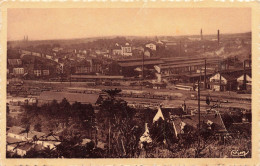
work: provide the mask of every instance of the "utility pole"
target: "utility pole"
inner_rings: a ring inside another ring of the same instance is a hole
[[[202,71],[201,73],[202,68],[201,66],[200,71],[200,77],[199,81],[201,82],[202,78]]]
[[[111,150],[110,143],[111,145],[110,140],[110,136],[111,138],[110,134],[111,130],[110,132],[111,128],[110,130],[110,118],[109,120],[109,156],[110,154],[110,148]]]
[[[218,47],[220,43],[220,38],[219,34],[220,36],[220,31],[218,29],[217,33],[218,31],[217,35],[218,43]]]
[[[199,154],[200,150],[200,82],[198,79],[198,122],[199,120],[198,125],[198,135],[199,133],[198,138],[198,151],[197,154],[198,152],[197,156]]]
[[[221,66],[222,68],[221,63],[221,59],[219,62],[219,76],[220,74],[219,83],[219,91],[221,91],[221,81],[222,83],[221,78]]]
[[[206,72],[207,68],[206,64],[206,60],[205,58],[205,62],[204,75],[204,88],[207,89],[207,86],[206,79],[207,81],[206,76]]]
[[[220,77],[219,82],[219,91],[221,91],[221,71],[222,65],[221,64],[221,60],[219,60],[219,73]],[[220,32],[218,29],[217,34],[218,44],[218,49],[219,47],[220,41],[220,37],[219,34],[220,36]],[[219,56],[218,58],[220,58]]]
[[[181,55],[181,41],[180,39],[179,50],[179,58]]]
[[[142,59],[143,57],[142,62],[142,79],[144,79],[144,51],[142,54]]]
[[[247,90],[246,83],[247,82],[246,77],[246,60],[244,60],[244,64],[243,65],[244,70],[243,73],[244,71],[243,85],[243,89],[246,90]]]
[[[143,85],[144,75],[144,52],[142,52],[142,77],[141,86],[141,91],[142,89],[142,85],[143,87],[142,83]]]
[[[70,88],[71,86],[71,73],[72,75],[71,63],[70,65]]]

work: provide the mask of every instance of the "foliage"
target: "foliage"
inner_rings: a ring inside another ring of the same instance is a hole
[[[121,91],[116,89],[112,90],[105,91],[109,94],[109,98],[104,100],[100,106],[100,110],[97,116],[100,126],[104,125],[103,130],[108,131],[107,136],[107,155],[110,157],[131,157],[135,156],[135,152],[137,152],[138,147],[139,139],[141,135],[141,128],[135,124],[133,119],[135,114],[136,113],[134,109],[129,107],[126,102],[120,99],[115,99],[115,95]]]
[[[34,129],[38,131],[48,132],[50,131],[63,129],[67,127],[72,127],[76,125],[78,129],[76,130],[79,130],[83,132],[92,128],[94,119],[94,111],[92,106],[88,104],[82,104],[78,102],[73,103],[72,106],[65,98],[59,103],[55,100],[54,100],[49,104],[45,104],[39,107],[40,106],[32,105],[27,105],[26,104],[24,113],[22,115],[21,122],[23,127],[33,125]]]

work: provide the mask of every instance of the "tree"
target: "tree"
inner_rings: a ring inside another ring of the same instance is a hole
[[[174,138],[175,138],[174,133],[174,131],[171,124],[170,124],[166,121],[161,118],[159,120],[152,124],[152,126],[150,130],[151,136],[154,141],[160,144],[164,144],[168,143],[169,144],[176,141]]]
[[[135,110],[127,106],[127,103],[123,100],[114,98],[121,90],[116,89],[114,90],[106,90],[107,94],[108,94],[109,98],[103,101],[100,106],[100,110],[97,117],[100,124],[104,124],[108,127],[103,130],[109,131],[107,134],[107,141],[108,145],[107,150],[107,155],[110,157],[122,157],[133,156],[134,151],[137,149],[139,140],[139,132],[135,131],[137,130],[135,123],[133,122],[133,118],[135,114]]]

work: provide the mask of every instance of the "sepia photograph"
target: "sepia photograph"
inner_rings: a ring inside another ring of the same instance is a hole
[[[252,33],[251,8],[237,8],[206,7],[202,8],[7,8],[7,28],[6,89],[6,158],[66,158],[70,159],[75,158],[83,159],[88,158],[252,158]]]

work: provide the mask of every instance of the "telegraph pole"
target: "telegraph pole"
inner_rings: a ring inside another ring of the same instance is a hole
[[[110,154],[110,147],[111,149],[110,144],[110,136],[111,138],[110,134],[111,130],[110,125],[110,118],[109,121],[109,134],[108,132],[109,136],[109,156]]]
[[[219,76],[220,74],[219,83],[219,89],[220,87],[219,91],[221,91],[221,66],[222,68],[221,63],[221,59],[219,62]]]
[[[217,33],[218,45],[219,47],[220,41],[220,31],[218,29]]]
[[[220,77],[219,82],[219,91],[221,91],[221,71],[222,65],[221,64],[221,60],[219,60],[219,73]],[[218,43],[218,47],[219,49],[220,39],[220,32],[218,29],[217,33]],[[219,56],[218,58],[220,58]]]
[[[243,65],[244,71],[243,71],[244,73],[243,78],[244,76],[243,81],[243,90],[247,90],[246,83],[247,82],[246,77],[246,60],[244,60],[244,64]]]
[[[142,89],[142,85],[143,87],[142,83],[143,85],[144,75],[144,52],[142,52],[142,77],[141,86],[141,91]]]
[[[207,89],[206,76],[206,69],[207,71],[206,67],[207,69],[206,64],[206,60],[205,58],[205,62],[204,75],[204,88]]]
[[[181,41],[180,39],[179,50],[179,56],[181,56]]]
[[[200,130],[200,82],[198,79],[198,110],[199,118],[198,116],[199,120],[199,132]]]
[[[142,59],[143,57],[142,62],[142,79],[144,79],[144,51],[142,54]]]
[[[198,156],[200,152],[200,82],[198,79],[198,122],[199,120],[198,125],[198,148],[197,151],[198,149],[197,154]]]
[[[71,86],[71,73],[72,75],[71,63],[70,65],[70,88]]]

